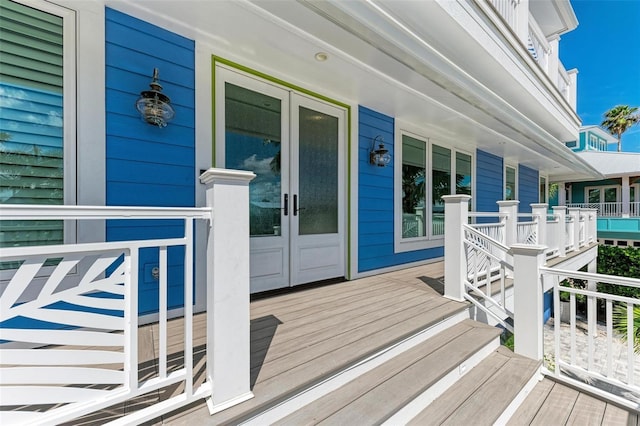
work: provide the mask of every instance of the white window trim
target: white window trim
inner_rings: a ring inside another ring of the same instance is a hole
[[[519,178],[518,174],[519,172],[518,167],[519,166],[505,163],[503,169],[503,200],[507,200],[506,187],[506,178],[507,174],[506,171],[508,167],[514,170],[515,176],[514,190],[515,192],[513,200],[518,200],[519,191],[518,190],[519,182]]]
[[[544,192],[545,194],[545,198],[546,199],[542,200],[539,199],[539,203],[548,203],[549,201],[549,185],[550,187],[549,179],[547,175],[540,175],[539,173],[539,189],[540,187],[540,182],[543,178],[545,181],[545,188]]]
[[[54,1],[12,0],[17,3],[58,16],[63,17],[63,139],[63,165],[64,181],[63,196],[65,205],[105,205],[106,197],[105,181],[106,157],[105,95],[104,90],[96,90],[96,87],[105,87],[105,6],[99,2],[79,2],[71,0],[60,0]],[[106,234],[104,220],[93,221],[64,221],[64,244],[105,241]],[[13,271],[1,271],[0,281],[6,283]],[[48,274],[45,267],[43,273]]]
[[[600,203],[606,203],[605,198],[605,193],[606,189],[610,189],[612,188],[616,189],[616,201],[617,203],[621,202],[622,186],[620,185],[608,185],[604,186],[585,186],[584,191],[584,204],[591,204],[589,201],[589,191],[593,189],[598,189],[600,192],[600,199],[601,199]]]
[[[455,195],[456,154],[460,153],[471,156],[472,194],[475,194],[476,172],[475,157],[474,153],[455,147],[452,143],[423,136],[424,132],[410,130],[405,126],[396,126],[395,130],[393,159],[394,163],[394,253],[400,253],[444,246],[444,235],[432,236],[432,212],[431,208],[433,193],[429,184],[426,191],[425,204],[430,207],[427,212],[427,235],[423,237],[407,238],[402,238],[402,137],[404,135],[426,142],[426,173],[430,183],[433,171],[432,166],[432,146],[436,145],[451,150],[451,189]],[[475,204],[475,197],[472,197],[472,209]]]

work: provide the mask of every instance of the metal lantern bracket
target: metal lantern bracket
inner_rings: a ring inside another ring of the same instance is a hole
[[[141,119],[149,124],[162,128],[166,126],[168,122],[172,120],[175,115],[175,111],[171,105],[171,101],[169,97],[162,93],[162,86],[160,85],[158,76],[159,74],[158,68],[154,68],[152,80],[149,85],[151,90],[142,91],[136,103],[136,108],[141,115]]]

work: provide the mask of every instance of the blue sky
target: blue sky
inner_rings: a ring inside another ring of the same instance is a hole
[[[584,125],[600,125],[604,112],[614,106],[620,104],[640,107],[640,0],[572,0],[572,4],[579,23],[578,27],[573,31],[561,36],[559,52],[561,61],[567,70],[578,68],[578,113]],[[623,151],[640,152],[640,125],[636,125],[623,134],[622,145]],[[609,150],[615,150],[616,146],[611,145]]]

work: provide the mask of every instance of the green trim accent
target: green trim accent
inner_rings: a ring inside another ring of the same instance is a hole
[[[238,70],[265,80],[335,105],[344,108],[347,112],[347,184],[347,230],[346,228],[347,240],[346,249],[347,253],[346,278],[351,279],[351,201],[351,116],[351,106],[342,102],[285,81],[251,68],[212,54],[212,110],[213,116],[212,155],[213,166],[215,167],[215,84],[215,71],[217,63],[223,64]]]

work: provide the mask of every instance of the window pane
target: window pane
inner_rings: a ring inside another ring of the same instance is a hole
[[[0,204],[63,204],[63,44],[63,18],[6,0],[0,0],[0,110]],[[63,221],[1,221],[0,226],[0,247],[31,245],[55,244],[63,242]]]
[[[281,216],[281,163],[281,100],[228,83],[225,83],[225,164],[227,168],[252,171],[257,175],[250,183],[250,236],[280,236]]]
[[[300,106],[299,111],[299,169],[304,172],[299,174],[299,206],[302,210],[299,214],[299,235],[338,233],[338,118]]]
[[[600,189],[589,189],[588,192],[588,202],[591,203],[600,203]]]
[[[617,188],[606,188],[605,191],[605,202],[616,202],[617,200]]]
[[[426,236],[426,213],[425,209],[426,189],[426,142],[403,135],[402,140],[402,238],[422,237]]]
[[[433,144],[432,149],[432,205],[432,235],[444,235],[444,203],[440,197],[451,194],[451,150]]]
[[[506,167],[505,170],[506,175],[505,180],[505,200],[515,200],[517,196],[516,189],[516,172],[515,168],[510,167]]]
[[[472,176],[471,172],[472,164],[472,157],[469,155],[461,153],[456,153],[456,194],[461,194],[472,195]]]
[[[540,177],[539,202],[541,203],[545,203],[547,202],[546,185],[546,180],[544,177]]]

